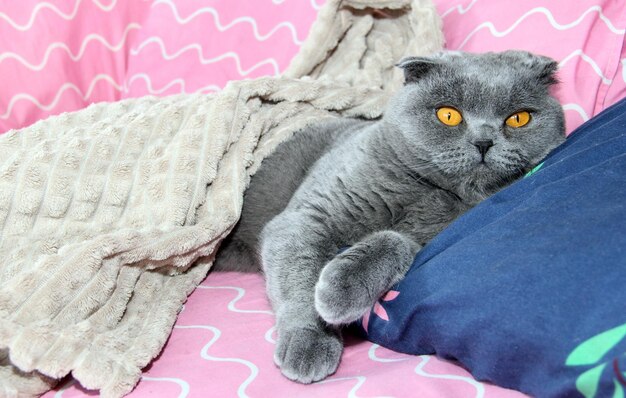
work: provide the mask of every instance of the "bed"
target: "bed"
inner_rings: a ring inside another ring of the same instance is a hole
[[[27,126],[50,115],[81,109],[91,103],[151,95],[164,96],[177,93],[207,93],[221,90],[227,81],[281,74],[300,47],[323,2],[313,0],[211,1],[122,1],[76,0],[61,4],[31,1],[16,6],[5,4],[0,10],[0,132]],[[191,397],[270,396],[394,396],[455,397],[518,397],[524,394],[474,380],[467,370],[455,363],[432,356],[414,356],[398,353],[356,337],[349,339],[339,371],[327,380],[306,387],[285,380],[271,361],[274,342],[273,317],[264,292],[262,276],[231,273],[210,273],[188,300],[161,355],[146,368],[138,385],[129,396]],[[436,0],[448,49],[481,52],[513,48],[531,50],[559,60],[561,84],[556,94],[564,106],[568,133],[626,96],[625,1],[612,0],[515,2]],[[72,397],[93,395],[69,379],[44,396]]]

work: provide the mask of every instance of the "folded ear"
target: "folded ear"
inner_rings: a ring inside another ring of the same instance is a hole
[[[438,65],[440,64],[438,59],[427,57],[404,57],[396,66],[404,70],[405,84],[413,83],[417,81]]]
[[[544,84],[548,86],[555,84],[559,82],[557,75],[557,73],[559,66],[557,62],[551,58],[542,56],[536,58],[539,58],[538,63],[535,67],[539,80]]]
[[[541,83],[548,86],[558,83],[557,72],[559,67],[557,61],[549,57],[535,54],[526,51],[512,50],[501,53],[506,56],[514,58],[518,61],[522,62],[524,66],[529,68],[536,76]]]

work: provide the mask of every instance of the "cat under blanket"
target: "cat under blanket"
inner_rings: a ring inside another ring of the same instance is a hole
[[[267,291],[276,314],[278,339],[274,359],[286,377],[304,383],[320,380],[336,371],[343,348],[340,326],[358,320],[387,289],[403,277],[418,250],[462,213],[526,173],[564,140],[564,119],[561,106],[548,92],[556,80],[557,63],[551,59],[520,51],[487,54],[441,53],[431,57],[409,57],[398,63],[405,73],[405,85],[392,99],[382,119],[375,121],[343,119],[324,122],[299,132],[264,161],[245,194],[241,220],[218,254],[214,269],[248,271],[262,268],[267,282]]]

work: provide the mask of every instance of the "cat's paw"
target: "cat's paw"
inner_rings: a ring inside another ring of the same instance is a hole
[[[279,336],[274,356],[274,361],[280,368],[284,376],[294,381],[306,384],[321,380],[335,372],[338,366],[343,348],[343,344],[338,333],[331,331],[308,328],[293,328],[279,331]]]
[[[339,255],[329,262],[324,268],[315,287],[315,307],[321,318],[328,323],[334,325],[348,324],[357,320],[370,310],[376,298],[372,296],[366,274],[361,263],[365,259],[360,256],[350,255]]]

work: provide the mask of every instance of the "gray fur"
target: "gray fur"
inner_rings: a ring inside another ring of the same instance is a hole
[[[555,79],[556,61],[516,50],[495,54],[444,53],[428,58],[408,57],[398,65],[404,69],[406,84],[393,98],[383,118],[376,122],[344,120],[323,123],[303,131],[281,146],[263,164],[246,193],[241,221],[217,258],[217,269],[241,269],[238,264],[261,264],[267,280],[267,291],[277,316],[278,340],[274,360],[288,378],[305,383],[322,379],[336,370],[343,349],[339,326],[360,318],[386,290],[403,277],[417,251],[453,220],[479,202],[526,173],[565,138],[562,108],[548,92]],[[436,108],[449,105],[462,112],[464,119],[457,127],[444,126],[436,117]],[[517,129],[505,126],[505,118],[521,110],[531,111],[532,119],[528,125]],[[481,155],[476,142],[492,140],[494,145]]]

